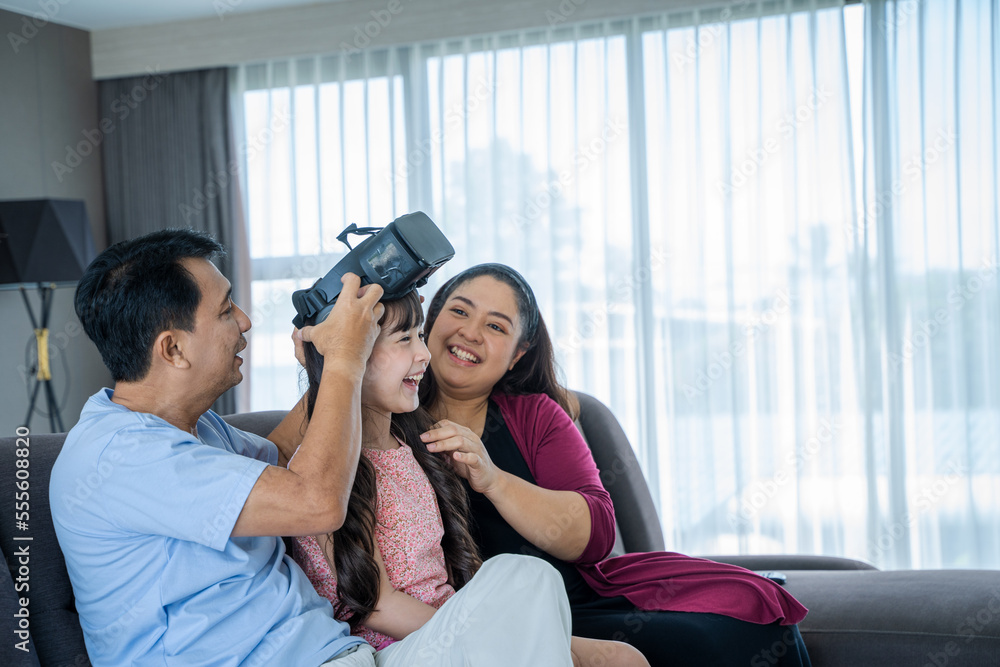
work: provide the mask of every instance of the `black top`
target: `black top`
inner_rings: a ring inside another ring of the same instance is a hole
[[[484,559],[503,553],[524,554],[542,558],[554,566],[562,575],[571,604],[581,604],[599,597],[587,584],[573,564],[561,560],[539,549],[523,537],[505,521],[491,501],[481,494],[472,490],[466,482],[466,488],[469,494],[472,523],[471,531]],[[482,440],[483,444],[494,463],[498,468],[536,485],[534,477],[504,421],[498,405],[490,399]]]
[[[715,614],[704,613],[639,611],[623,596],[603,598],[590,588],[574,566],[537,549],[510,527],[487,498],[467,488],[471,500],[472,532],[484,558],[504,553],[525,554],[541,558],[553,565],[562,575],[571,607],[573,634],[578,636],[625,641],[632,644],[643,653],[653,667],[726,667],[734,665],[763,664],[762,655],[778,661],[776,667],[806,667],[810,665],[802,638],[797,629],[778,625],[759,625]],[[531,483],[536,481],[504,421],[498,406],[490,400],[482,441],[492,460],[499,468]],[[781,659],[773,647],[782,647]]]

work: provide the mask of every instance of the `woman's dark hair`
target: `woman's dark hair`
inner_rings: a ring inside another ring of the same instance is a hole
[[[458,287],[478,277],[488,276],[510,287],[515,297],[522,331],[517,347],[526,350],[520,360],[494,385],[494,391],[510,395],[519,395],[537,393],[546,394],[562,407],[574,420],[579,414],[579,403],[574,394],[559,383],[553,345],[533,292],[524,277],[511,267],[502,264],[488,263],[471,267],[451,278],[438,290],[429,305],[425,330],[429,335],[446,301]],[[421,405],[431,408],[437,399],[438,388],[432,370],[429,366],[419,388]]]
[[[374,465],[364,456],[360,456],[344,525],[327,537],[333,541],[338,596],[341,606],[352,613],[350,623],[353,629],[375,610],[378,601],[380,578],[374,555],[377,493]],[[412,412],[392,414],[390,432],[410,447],[416,460],[428,478],[435,492],[444,527],[442,542],[449,582],[457,591],[467,583],[483,563],[469,529],[469,504],[465,488],[442,454],[429,453],[419,436],[430,429],[434,421],[422,407]],[[384,301],[385,311],[379,323],[392,333],[418,326],[423,322],[422,306],[415,290],[396,300]],[[310,342],[304,348],[308,381],[307,400],[307,414],[311,417],[317,397],[324,359]]]
[[[213,259],[225,254],[223,247],[208,234],[184,229],[168,229],[114,244],[102,252],[88,267],[79,282],[75,296],[75,309],[86,333],[96,346],[114,381],[136,382],[145,377],[151,365],[151,348],[156,337],[168,328],[193,331],[196,311],[201,297],[197,282],[180,261],[189,258]]]

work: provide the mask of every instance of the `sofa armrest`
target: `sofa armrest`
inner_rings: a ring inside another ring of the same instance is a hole
[[[757,571],[768,570],[786,571],[791,570],[877,570],[877,568],[868,563],[859,560],[837,557],[805,555],[712,555],[702,557],[713,561],[731,564]]]
[[[880,667],[887,665],[979,666],[1000,664],[1000,570],[941,570],[888,571],[864,570],[789,570],[785,588],[810,610],[799,626],[814,666]]]
[[[624,431],[610,409],[599,400],[578,390],[575,394],[580,404],[579,424],[599,470],[602,483],[611,496],[615,511],[616,522],[626,552],[660,551],[664,549],[664,541],[660,523],[651,494],[638,461]]]

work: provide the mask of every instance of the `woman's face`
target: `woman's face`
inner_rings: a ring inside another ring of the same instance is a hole
[[[525,352],[518,345],[521,335],[521,324],[514,292],[508,285],[488,276],[480,276],[458,286],[446,300],[428,336],[428,342],[435,379],[441,391],[454,398],[472,398],[487,395],[508,370],[512,368]]]

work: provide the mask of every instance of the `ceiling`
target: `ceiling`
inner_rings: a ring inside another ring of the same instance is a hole
[[[83,0],[0,0],[0,8],[26,15],[44,18],[55,23],[92,31],[196,19],[217,18],[224,21],[225,17],[235,13],[249,13],[264,10],[312,4],[323,4],[321,0]],[[332,3],[339,0],[325,0]]]

